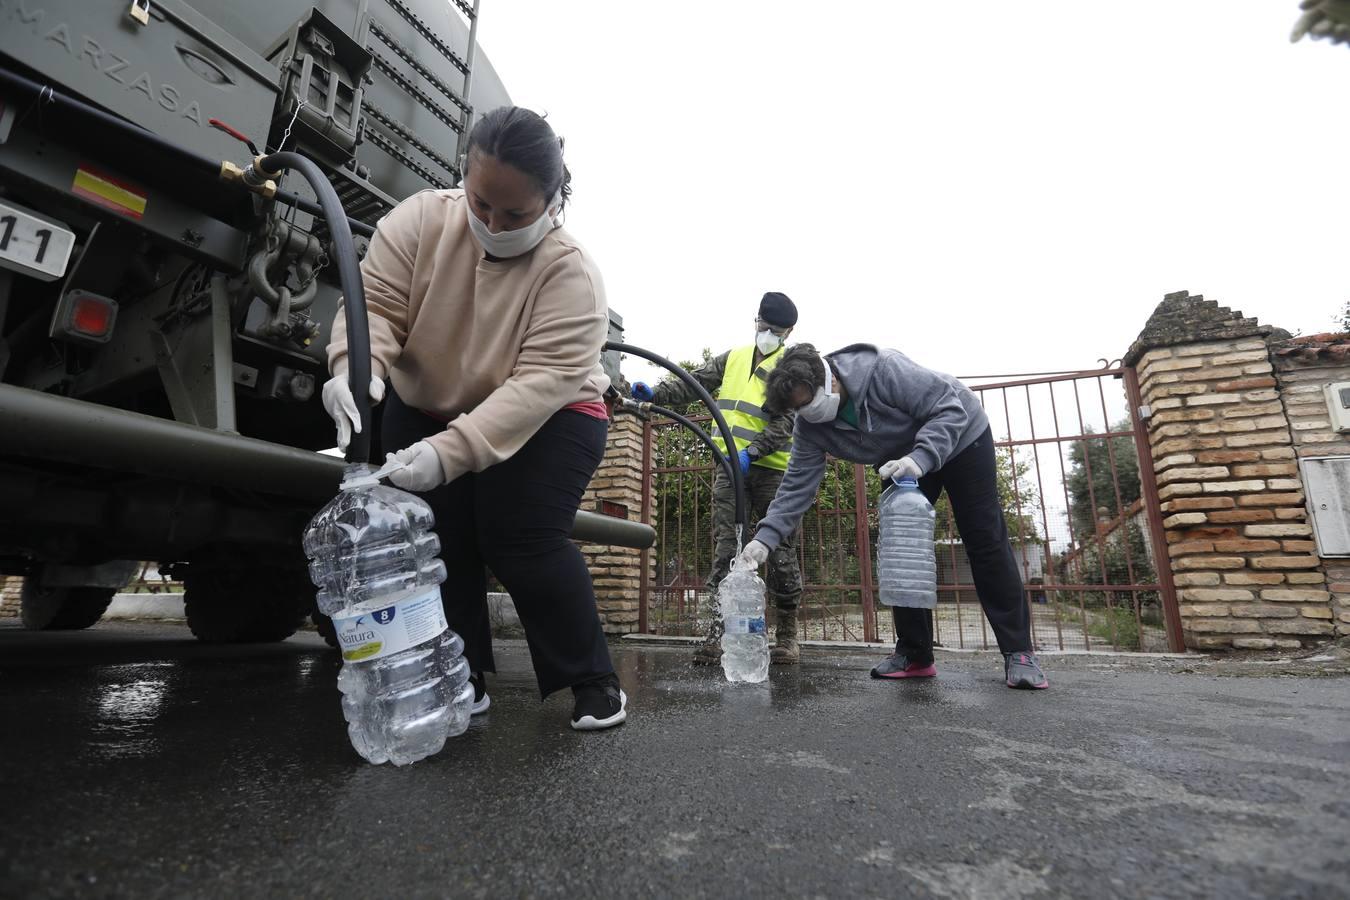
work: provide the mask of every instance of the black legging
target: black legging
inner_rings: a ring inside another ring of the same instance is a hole
[[[556,412],[514,456],[479,473],[471,473],[421,495],[433,509],[448,576],[441,589],[448,625],[465,640],[465,655],[473,672],[495,672],[488,607],[486,568],[490,568],[510,595],[524,628],[541,695],[614,672],[598,614],[588,566],[570,535],[582,495],[603,457],[608,422],[571,410]],[[445,423],[403,403],[392,389],[385,403],[381,428],[384,450],[395,451],[444,430]]]
[[[945,488],[961,539],[970,562],[977,595],[1002,653],[1032,650],[1029,612],[999,497],[994,442],[990,428],[973,443],[946,463],[943,467],[918,479],[921,491],[934,505]],[[897,641],[896,650],[924,663],[932,660],[932,610],[895,607],[891,608]]]

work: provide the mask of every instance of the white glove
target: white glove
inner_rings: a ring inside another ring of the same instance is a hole
[[[879,473],[883,480],[889,479],[920,478],[923,474],[922,469],[910,456],[885,462],[880,468]]]
[[[751,540],[743,549],[736,560],[736,567],[754,570],[763,564],[768,558],[770,551],[767,545],[757,540]]]
[[[354,398],[349,386],[347,372],[331,377],[322,388],[321,396],[324,407],[337,426],[337,436],[338,448],[345,451],[353,433],[360,433],[362,427]],[[372,375],[369,394],[372,403],[378,404],[384,396],[385,388],[384,381]]]
[[[420,441],[390,456],[405,464],[403,468],[389,472],[388,478],[396,486],[405,490],[417,492],[428,491],[445,483],[444,474],[439,457],[432,446],[427,441]]]

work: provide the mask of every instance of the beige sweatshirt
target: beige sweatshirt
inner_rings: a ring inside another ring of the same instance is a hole
[[[468,226],[463,191],[423,190],[401,203],[380,221],[361,268],[369,315],[373,374],[389,377],[403,402],[450,421],[445,431],[427,439],[439,456],[448,482],[469,471],[481,471],[514,455],[551,415],[573,402],[599,401],[609,382],[598,361],[608,330],[607,304],[599,271],[585,250],[562,228],[554,229],[533,251],[516,258],[489,262]],[[338,312],[328,348],[329,368],[335,375],[346,371],[347,344],[344,315]]]

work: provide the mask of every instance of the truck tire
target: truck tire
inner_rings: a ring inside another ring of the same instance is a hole
[[[291,636],[302,624],[312,602],[307,589],[308,582],[283,571],[262,567],[248,569],[191,566],[184,577],[186,618],[190,630],[198,640],[208,643],[224,643],[279,642]]]
[[[21,593],[21,619],[25,628],[32,630],[75,630],[88,628],[97,622],[105,611],[116,593],[115,589],[79,587],[39,587],[36,577],[25,580]]]

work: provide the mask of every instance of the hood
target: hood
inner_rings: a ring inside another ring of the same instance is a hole
[[[880,356],[880,349],[875,345],[867,343],[856,343],[824,355],[830,361],[858,411],[860,416],[865,414],[866,400],[876,366]]]

